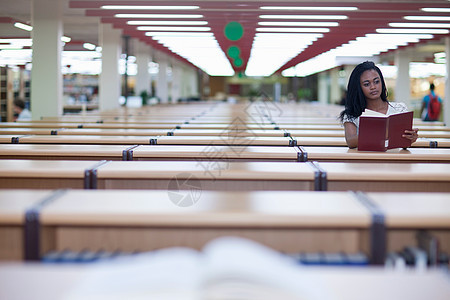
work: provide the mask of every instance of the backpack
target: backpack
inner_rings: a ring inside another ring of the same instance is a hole
[[[439,119],[439,117],[441,109],[441,104],[439,100],[437,95],[434,95],[430,94],[429,96],[430,100],[429,100],[427,108],[428,112],[428,119],[434,121]]]

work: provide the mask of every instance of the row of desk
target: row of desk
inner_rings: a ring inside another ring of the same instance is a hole
[[[113,145],[173,145],[177,146],[194,145],[257,146],[324,146],[347,147],[344,137],[309,136],[307,137],[295,138],[291,136],[268,137],[256,136],[235,136],[231,135],[213,136],[205,136],[201,135],[195,136],[149,136],[111,135],[14,135],[9,134],[5,135],[0,135],[0,144],[69,144],[90,144]],[[419,138],[410,148],[450,148],[450,139],[444,138]]]
[[[326,161],[349,162],[425,162],[446,163],[450,162],[450,148],[431,148],[391,149],[385,152],[364,152],[345,147],[327,146],[293,146],[289,147],[267,146],[250,146],[198,145],[121,145],[87,144],[22,144],[4,144],[0,149],[0,159],[33,159],[56,160],[145,160],[193,160],[198,161],[207,160],[236,161],[282,161],[287,162]]]
[[[450,130],[441,123],[430,124],[414,120],[422,136],[409,150],[393,149],[386,152],[361,152],[347,148],[341,126],[335,117],[342,108],[313,105],[279,105],[260,103],[233,106],[222,103],[198,103],[190,105],[168,105],[48,118],[35,122],[0,124],[0,260],[18,260],[37,261],[53,251],[63,253],[67,250],[76,252],[97,251],[133,253],[178,246],[200,249],[211,240],[224,236],[236,236],[250,239],[284,253],[367,253],[371,264],[382,265],[389,253],[401,251],[404,247],[418,244],[418,235],[427,235],[439,242],[439,252],[450,253],[450,152]],[[448,277],[434,270],[409,275],[365,268],[357,274],[347,269],[319,272],[336,299],[380,299],[395,298],[424,299],[423,295],[439,300],[449,299]],[[42,264],[31,267],[0,264],[0,298],[42,296],[48,299],[62,299],[89,273],[72,265],[67,270]],[[47,282],[36,281],[35,276],[51,280],[51,292],[39,293]],[[343,289],[350,281],[363,290]],[[122,291],[122,298],[130,297],[130,287]],[[14,282],[24,282],[27,288],[19,287]],[[315,279],[314,271],[303,275]],[[123,283],[123,274],[116,276]]]
[[[166,189],[173,180],[188,180],[205,190],[240,190],[244,191],[261,190],[305,190],[328,191],[360,190],[364,191],[443,192],[450,192],[450,174],[447,163],[378,163],[318,162],[289,162],[249,161],[239,162],[226,160],[168,161],[140,161],[32,160],[0,159],[0,188],[41,188],[132,189]]]
[[[140,252],[175,246],[182,246],[200,249],[209,241],[221,236],[237,236],[251,239],[284,253],[323,252],[368,253],[372,263],[383,264],[387,252],[402,250],[404,246],[416,243],[416,236],[419,231],[425,231],[440,240],[440,251],[450,252],[450,193],[372,193],[354,192],[254,191],[166,190],[141,191],[119,190],[0,190],[0,258],[37,260],[47,252],[70,249],[74,251],[95,250],[134,252]]]

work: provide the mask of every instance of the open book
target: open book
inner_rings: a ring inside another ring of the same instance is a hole
[[[407,148],[411,146],[411,142],[409,139],[402,137],[406,129],[407,130],[412,130],[413,116],[413,111],[390,115],[388,116],[378,112],[366,109],[360,117],[359,123],[358,146],[358,150],[363,151],[386,151],[387,149],[400,148]]]
[[[233,237],[222,237],[208,243],[201,252],[186,248],[171,248],[149,252],[102,263],[93,264],[91,268],[87,273],[84,280],[68,293],[64,300],[73,300],[158,299],[211,300],[271,300],[275,299],[292,300],[330,300],[334,299],[323,289],[324,283],[319,279],[312,280],[308,278],[308,273],[292,259],[264,246],[249,240]]]

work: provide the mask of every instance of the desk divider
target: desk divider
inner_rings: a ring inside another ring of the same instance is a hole
[[[63,190],[57,190],[53,193],[28,209],[25,213],[24,236],[24,254],[25,260],[30,261],[40,261],[40,228],[39,215],[40,211],[43,207],[56,199],[64,194],[68,190],[61,189]]]
[[[127,157],[122,160],[132,161],[133,159],[133,150],[141,145],[135,145],[133,146],[132,146],[123,151],[123,155]]]
[[[317,191],[327,191],[327,176],[326,171],[322,169],[317,161],[314,161],[310,162],[305,162],[307,163],[311,166],[312,166],[315,171],[315,186],[314,190]]]
[[[370,241],[371,263],[377,265],[383,265],[385,261],[386,255],[386,243],[387,237],[386,233],[385,218],[384,214],[381,210],[365,193],[360,191],[356,192],[352,192],[357,199],[370,211],[372,218],[372,223],[370,229]]]
[[[97,189],[97,169],[102,166],[105,165],[111,161],[103,160],[97,163],[89,169],[85,170],[84,187],[84,189]]]
[[[308,158],[306,150],[301,146],[297,146],[297,148],[298,148],[300,152],[299,153],[299,160],[297,161],[301,162],[305,162],[308,161]]]

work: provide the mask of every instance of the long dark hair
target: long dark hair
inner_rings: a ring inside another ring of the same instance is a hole
[[[341,113],[339,118],[342,122],[344,116],[346,115],[351,118],[356,118],[360,116],[365,109],[367,105],[366,98],[361,88],[360,78],[363,72],[370,70],[375,70],[379,74],[382,85],[381,98],[383,101],[388,102],[387,97],[387,91],[385,83],[384,78],[381,71],[372,61],[366,61],[361,63],[355,67],[350,76],[347,88],[347,94],[345,100],[345,109]]]

